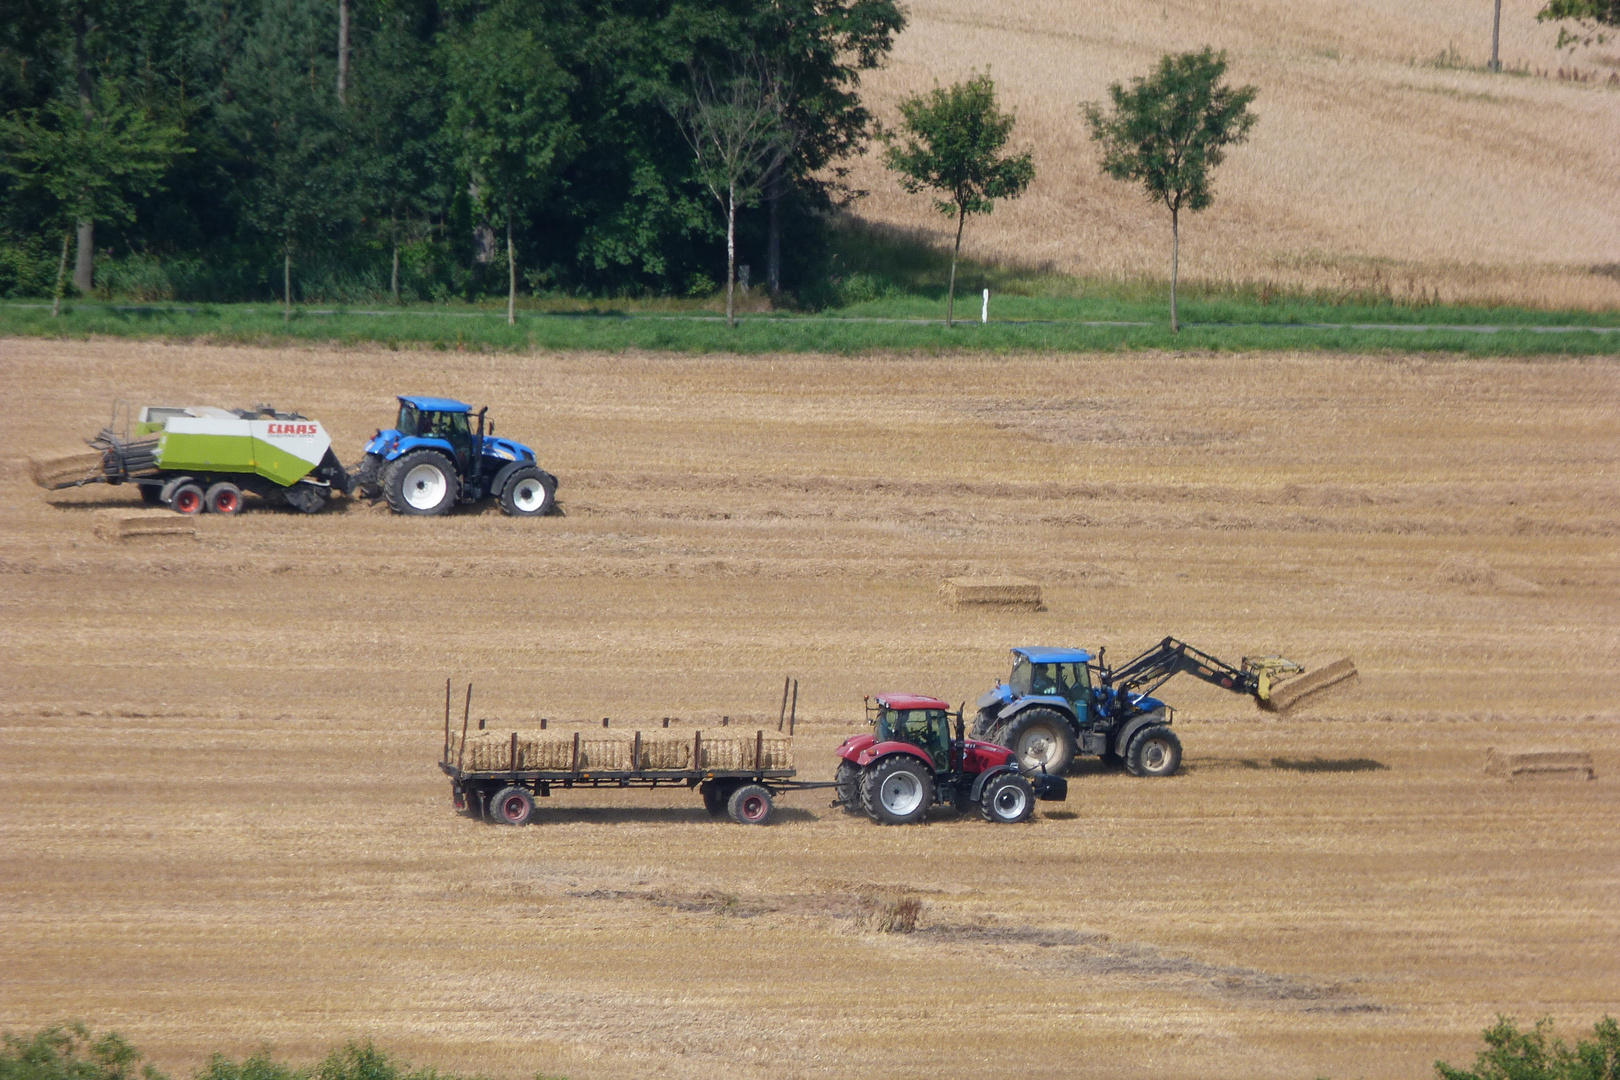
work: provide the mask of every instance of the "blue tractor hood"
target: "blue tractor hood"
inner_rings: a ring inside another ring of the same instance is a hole
[[[506,461],[532,461],[536,460],[534,452],[530,447],[512,440],[487,436],[482,441],[482,452],[484,456]]]

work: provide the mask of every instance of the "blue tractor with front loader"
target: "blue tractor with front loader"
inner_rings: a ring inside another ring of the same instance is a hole
[[[1179,769],[1183,749],[1171,726],[1175,711],[1152,693],[1176,674],[1185,673],[1232,692],[1253,696],[1261,706],[1278,711],[1357,673],[1348,657],[1307,673],[1302,666],[1276,656],[1245,658],[1235,667],[1170,636],[1118,667],[1107,666],[1103,649],[1095,657],[1084,649],[1031,647],[1013,648],[1013,667],[1008,679],[979,698],[974,737],[1010,748],[1024,771],[1063,775],[1079,754],[1093,755],[1143,778],[1171,776]]]
[[[354,488],[368,497],[382,496],[394,512],[410,516],[440,516],[457,504],[473,503],[488,497],[497,498],[504,514],[534,518],[555,511],[557,478],[538,466],[534,450],[523,444],[495,436],[494,423],[487,420],[487,406],[474,413],[470,405],[452,399],[402,394],[395,428],[377,431],[368,442],[354,477]]]

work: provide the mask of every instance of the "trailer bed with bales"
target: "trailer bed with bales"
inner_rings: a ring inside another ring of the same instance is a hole
[[[667,725],[652,732],[617,733],[607,727],[558,730],[542,719],[537,730],[469,731],[471,685],[459,734],[451,729],[449,688],[447,684],[443,752],[439,767],[451,780],[453,802],[457,810],[495,823],[517,826],[528,824],[534,814],[536,799],[550,797],[554,791],[581,788],[684,788],[697,791],[712,816],[728,816],[739,824],[767,824],[776,798],[784,790],[832,788],[833,782],[797,781],[792,746],[793,715],[782,718],[787,732],[760,729],[740,735],[695,731],[689,736],[669,731]]]

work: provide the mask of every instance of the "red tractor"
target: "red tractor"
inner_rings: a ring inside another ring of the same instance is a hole
[[[896,825],[920,822],[934,805],[950,805],[964,812],[975,806],[987,821],[1016,824],[1032,817],[1035,801],[1065,801],[1068,787],[1063,776],[1022,772],[1013,752],[1001,746],[965,737],[961,709],[952,714],[946,702],[927,696],[886,694],[866,703],[873,732],[850,737],[836,752],[841,759],[835,779],[839,804],[850,814],[863,811],[880,824]]]

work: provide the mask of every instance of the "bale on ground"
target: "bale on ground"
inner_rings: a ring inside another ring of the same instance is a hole
[[[941,587],[941,595],[954,606],[969,605],[1025,606],[1037,609],[1042,607],[1041,587],[1035,582],[1019,577],[986,577],[954,577],[945,579]]]
[[[102,539],[115,542],[142,539],[195,537],[196,529],[192,519],[169,511],[156,510],[149,513],[134,513],[127,511],[116,510],[98,513],[94,527],[95,534]]]
[[[1523,751],[1500,751],[1493,746],[1486,751],[1485,772],[1489,775],[1509,778],[1533,776],[1556,776],[1595,780],[1595,770],[1590,753],[1585,751],[1547,749]]]
[[[49,489],[53,489],[83,480],[89,480],[103,474],[103,451],[89,449],[52,457],[28,457],[30,476],[36,484]]]

